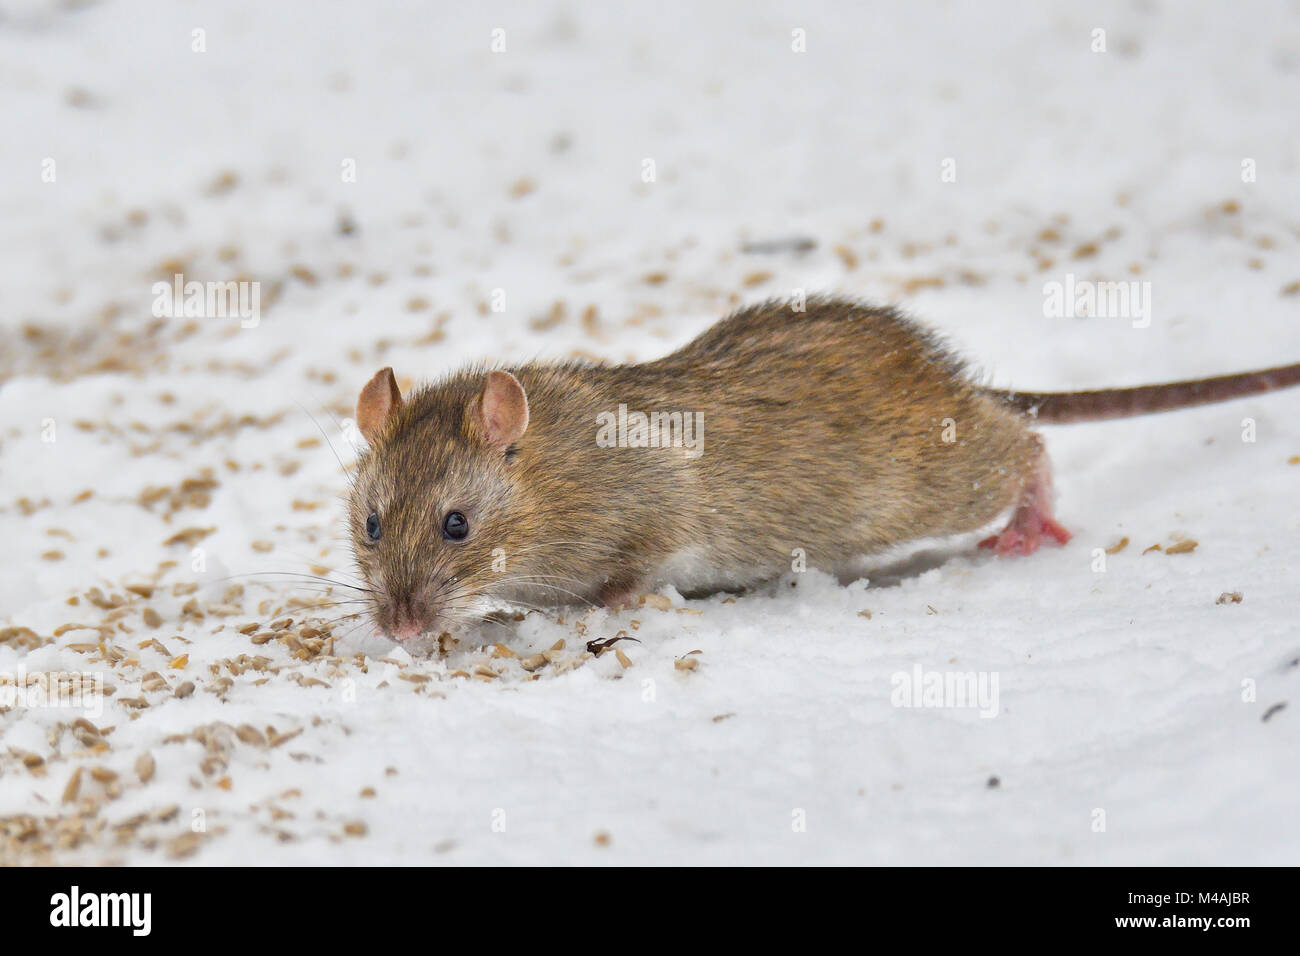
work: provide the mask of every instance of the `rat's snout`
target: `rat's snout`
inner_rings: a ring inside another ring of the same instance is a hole
[[[436,612],[422,596],[417,594],[395,597],[381,610],[379,624],[388,636],[399,642],[407,642],[419,637],[432,629],[437,617]]]
[[[403,612],[399,611],[395,616],[393,625],[391,629],[391,636],[400,642],[407,641],[419,637],[426,629],[417,617],[409,612]]]

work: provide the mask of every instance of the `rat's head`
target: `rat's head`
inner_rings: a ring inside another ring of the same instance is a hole
[[[498,556],[518,522],[514,446],[527,429],[529,413],[525,391],[517,379],[504,370],[465,374],[402,398],[390,367],[376,374],[360,393],[355,420],[371,449],[360,460],[349,503],[349,529],[358,567],[368,589],[376,624],[391,638],[420,651],[450,624],[475,616],[474,604],[495,582],[494,551]]]

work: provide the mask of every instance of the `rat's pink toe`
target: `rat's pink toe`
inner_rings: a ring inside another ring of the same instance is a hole
[[[1059,544],[1063,545],[1069,542],[1072,537],[1072,533],[1059,524],[1056,520],[1049,515],[1043,516],[1043,531],[1052,536]]]

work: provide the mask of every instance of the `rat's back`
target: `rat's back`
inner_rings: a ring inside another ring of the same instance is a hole
[[[788,567],[793,549],[802,548],[811,564],[825,568],[840,567],[855,556],[915,539],[977,530],[1013,505],[1038,449],[1022,418],[973,384],[962,362],[934,336],[895,311],[838,299],[811,299],[801,311],[788,302],[768,302],[737,311],[676,352],[656,362],[621,369],[647,402],[663,395],[670,404],[702,412],[708,439],[699,460],[682,464],[692,472],[694,546],[709,550],[710,562],[741,567],[762,555],[762,574]]]

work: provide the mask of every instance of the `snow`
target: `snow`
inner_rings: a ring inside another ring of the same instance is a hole
[[[94,726],[111,729],[98,753],[74,738],[68,709],[14,706],[0,715],[0,821],[32,814],[46,833],[81,818],[89,835],[49,850],[6,839],[1,861],[249,863],[801,863],[1294,864],[1300,855],[1295,583],[1300,544],[1297,394],[1274,395],[1147,419],[1049,430],[1061,515],[1075,541],[1024,560],[996,560],[964,541],[930,543],[844,582],[810,569],[733,600],[724,595],[623,612],[573,610],[487,631],[520,658],[566,643],[536,680],[513,659],[466,641],[443,660],[416,660],[358,632],[305,661],[280,639],[256,646],[237,627],[305,614],[288,603],[319,592],[291,576],[318,564],[347,581],[339,461],[355,457],[345,420],[359,387],[383,364],[410,382],[474,361],[591,354],[614,360],[653,358],[688,340],[737,304],[806,288],[898,303],[953,340],[996,384],[1043,390],[1141,383],[1300,361],[1300,17],[1293,3],[1101,3],[1071,10],[1029,3],[829,5],[659,3],[631,10],[584,4],[0,2],[0,334],[0,627],[29,628],[51,644],[0,643],[0,673],[95,669],[116,689]],[[262,321],[153,319],[153,286],[179,264],[188,279],[261,281]],[[1153,319],[1045,317],[1043,283],[1149,280]],[[998,710],[895,706],[896,676],[922,672],[997,676]],[[126,661],[78,650],[114,612],[87,601],[92,587],[129,601],[109,632]],[[214,724],[301,733],[274,747],[202,729]],[[140,493],[202,475],[217,484],[143,506]],[[185,528],[210,528],[199,573],[187,546],[161,543]],[[815,239],[812,252],[741,253],[746,241]],[[580,661],[583,644],[624,631],[638,638],[598,657]],[[227,661],[260,654],[278,671],[230,673]],[[111,828],[140,814],[158,815],[119,841]],[[157,767],[145,784],[133,768],[147,750]],[[60,800],[76,768],[85,768],[77,799]],[[156,579],[161,588],[146,600],[123,589]],[[1094,552],[1130,539],[1098,572]],[[1145,550],[1195,539],[1188,554]],[[151,671],[168,689],[140,690]]]

